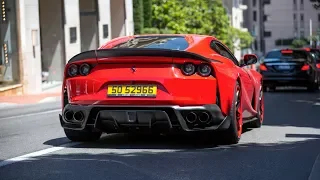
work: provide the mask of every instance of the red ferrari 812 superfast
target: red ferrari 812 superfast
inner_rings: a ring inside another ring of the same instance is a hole
[[[244,124],[248,124],[252,128],[259,128],[263,122],[264,110],[264,105],[262,85],[262,76],[257,72],[245,67],[257,63],[257,57],[253,54],[246,54],[240,62],[235,57],[231,51],[220,41],[215,37],[203,35],[179,34],[165,35],[142,35],[119,37],[108,42],[96,50],[87,51],[78,54],[69,60],[65,67],[62,94],[63,111],[60,115],[60,122],[68,138],[73,141],[94,141],[99,139],[103,133],[157,132],[161,133],[172,132],[214,132],[218,130],[226,144],[234,144],[239,142]]]

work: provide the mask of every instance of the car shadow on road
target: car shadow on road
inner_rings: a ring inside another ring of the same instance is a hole
[[[210,148],[217,147],[220,145],[224,145],[221,138],[218,133],[208,134],[174,134],[162,135],[140,134],[135,134],[120,133],[116,134],[104,134],[99,141],[95,142],[88,143],[83,143],[79,146],[73,146],[73,148],[79,148],[83,147],[88,148],[110,148],[133,149],[146,149],[150,148],[155,149],[182,149],[205,148]],[[66,142],[70,141],[66,138],[55,138],[47,141],[42,144],[56,147],[63,146]],[[252,130],[248,128],[243,129],[243,134]]]
[[[243,143],[233,146],[210,147],[198,149],[194,148],[190,149],[190,139],[174,139],[167,137],[145,141],[148,137],[132,139],[123,135],[124,136],[106,137],[95,143],[86,143],[60,151],[18,163],[7,166],[0,169],[0,174],[9,179],[21,179],[28,180],[37,177],[44,179],[115,179],[119,180],[126,179],[149,180],[172,179],[196,179],[194,180],[221,179],[227,180],[236,179],[257,179],[261,180],[278,179],[307,179],[311,171],[314,161],[320,150],[319,140],[307,140],[299,142],[282,142],[266,144],[250,143]],[[176,147],[176,149],[166,149],[170,143],[170,147]],[[161,150],[154,147],[162,146]],[[115,149],[104,149],[111,147]]]

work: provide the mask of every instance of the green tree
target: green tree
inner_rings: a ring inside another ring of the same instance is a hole
[[[155,27],[159,29],[170,29],[175,33],[179,34],[183,33],[187,33],[186,22],[187,7],[183,5],[184,0],[153,0],[152,3],[152,23],[153,27]]]
[[[233,36],[231,29],[230,21],[227,15],[226,9],[225,9],[221,0],[153,0],[153,11],[152,16],[153,22],[153,26],[159,29],[168,29],[172,30],[172,32],[180,34],[185,33],[196,34],[213,35],[224,43],[228,46],[233,46],[232,40],[229,38]]]
[[[143,10],[143,0],[133,0],[133,10],[134,26],[134,30],[135,34],[140,34],[142,31],[144,27],[144,23]]]
[[[234,33],[233,29],[231,26],[230,20],[227,14],[227,12],[223,5],[222,0],[208,0],[206,1],[210,4],[209,8],[210,10],[208,15],[211,20],[211,31],[210,35],[214,35],[216,37],[224,43],[232,50],[233,50],[233,42],[231,37],[233,37]]]
[[[152,27],[152,0],[143,0],[143,10],[144,24],[144,28],[148,28]]]
[[[163,30],[174,33],[181,34],[187,33],[188,34],[194,34],[213,35],[228,46],[232,52],[234,49],[234,42],[239,38],[241,42],[239,48],[245,48],[251,45],[253,40],[252,36],[248,33],[232,27],[226,10],[223,5],[222,0],[152,0],[152,25],[161,31],[159,32],[163,34]]]
[[[174,32],[172,30],[168,29],[160,29],[160,34],[174,34]]]
[[[160,30],[157,28],[145,28],[143,29],[141,34],[160,34]]]
[[[236,40],[240,40],[240,44],[239,47],[235,47],[233,48],[241,49],[250,47],[250,46],[252,43],[254,39],[253,38],[249,32],[247,31],[243,31],[239,29],[232,27],[230,27],[230,32],[231,32],[230,34],[232,38],[233,44]]]
[[[301,48],[305,46],[306,44],[307,46],[307,42],[304,40],[300,39],[296,39],[292,41],[291,47],[294,48]]]

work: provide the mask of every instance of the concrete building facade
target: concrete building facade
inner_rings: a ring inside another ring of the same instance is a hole
[[[80,52],[95,49],[113,38],[121,36],[130,35],[134,35],[132,0],[31,0],[1,0],[0,42],[1,46],[0,63],[0,95],[15,94],[30,94],[39,93],[52,86],[61,84],[64,66],[69,59]]]
[[[265,27],[266,31],[268,31],[270,36],[265,38],[266,51],[269,51],[273,49],[284,48],[288,47],[288,44],[285,43],[287,39],[291,39],[308,38],[310,35],[310,31],[311,29],[312,35],[316,35],[318,30],[320,26],[320,14],[319,10],[314,9],[313,4],[308,0],[292,0],[288,1],[278,0],[270,0],[270,4],[265,6],[265,14],[269,17],[265,23]],[[313,26],[310,29],[310,24]],[[312,23],[309,22],[311,18]]]
[[[264,54],[265,52],[265,42],[264,37],[265,39],[265,33],[267,37],[269,32],[265,32],[264,21],[265,23],[267,17],[264,12],[264,6],[270,2],[266,0],[243,0],[243,2],[247,7],[247,9],[248,10],[244,11],[244,28],[245,26],[254,38],[254,40],[252,46],[252,52],[260,56]]]
[[[244,12],[247,8],[247,6],[243,4],[242,0],[223,0],[224,5],[227,10],[228,15],[231,21],[231,26],[234,26],[232,27],[237,28],[243,31],[247,31],[247,29],[243,27],[243,20],[244,22],[243,16]],[[240,60],[241,56],[243,55],[241,51],[241,50],[236,48],[235,50],[234,48],[234,54],[236,58]],[[241,41],[236,41],[234,46],[238,46],[240,42]]]

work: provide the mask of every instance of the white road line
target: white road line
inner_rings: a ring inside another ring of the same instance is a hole
[[[14,163],[23,161],[28,160],[30,160],[36,157],[51,153],[57,151],[64,149],[68,147],[70,147],[81,144],[81,142],[71,142],[73,143],[69,143],[59,146],[61,147],[55,147],[49,148],[42,150],[34,152],[20,156],[5,160],[0,162],[0,167],[6,166]]]
[[[319,180],[320,178],[320,153],[319,153],[314,163],[310,174],[308,180]]]
[[[8,117],[0,118],[0,120],[7,119],[19,118],[31,116],[40,115],[52,113],[59,112],[61,112],[61,109],[56,109],[54,110],[47,111],[41,112],[33,113],[21,115],[13,116]]]

